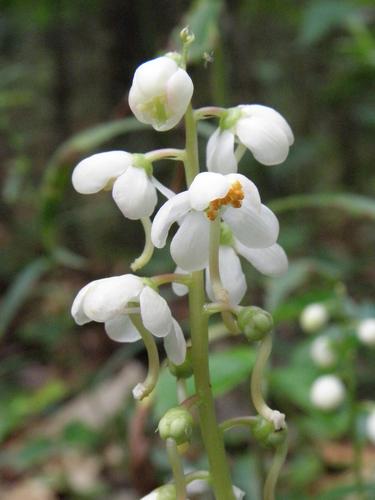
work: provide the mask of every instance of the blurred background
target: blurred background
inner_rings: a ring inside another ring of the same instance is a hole
[[[136,407],[131,397],[131,389],[143,376],[145,357],[140,343],[123,346],[110,341],[98,323],[76,328],[69,312],[76,292],[90,279],[129,272],[129,264],[142,250],[143,236],[140,224],[123,218],[107,192],[88,197],[74,193],[70,181],[71,170],[80,159],[94,152],[115,149],[142,152],[161,147],[184,147],[183,127],[161,135],[133,119],[126,100],[136,66],[162,52],[179,49],[178,32],[188,23],[197,37],[191,52],[191,75],[195,83],[194,106],[261,103],[275,108],[289,121],[295,134],[295,143],[285,164],[274,167],[262,167],[247,153],[239,169],[256,183],[266,204],[276,212],[281,222],[280,241],[290,258],[290,270],[283,278],[268,280],[244,265],[250,283],[246,302],[271,309],[278,325],[269,384],[270,397],[291,421],[291,451],[280,481],[280,499],[352,498],[350,425],[347,407],[324,416],[312,408],[307,392],[318,371],[308,356],[310,341],[299,327],[298,318],[304,306],[312,302],[325,302],[336,311],[343,307],[352,320],[375,315],[375,199],[374,141],[375,119],[375,12],[373,0],[226,0],[137,0],[55,0],[3,0],[0,4],[0,163],[1,167],[0,274],[0,443],[0,498],[9,500],[98,499],[135,500],[170,477],[165,452],[154,431],[159,417],[171,403],[173,381],[164,370],[154,402]],[[254,357],[253,349],[234,339],[214,343],[212,366],[214,390],[220,398],[219,418],[249,413],[247,406],[248,377]],[[235,482],[254,500],[260,498],[259,488],[269,461],[268,451],[255,452],[242,432],[227,435]],[[375,391],[374,353],[368,348],[359,351],[358,397],[369,400]],[[184,189],[182,167],[159,164],[157,177],[177,191]],[[158,251],[142,274],[159,274],[174,268],[167,251]],[[365,442],[364,476],[373,483],[375,468],[375,448]],[[187,303],[165,290],[179,320],[186,326]],[[192,468],[205,466],[197,443],[185,458]],[[205,142],[216,124],[205,122],[200,129],[201,158],[204,163]],[[340,329],[341,315],[331,328]]]

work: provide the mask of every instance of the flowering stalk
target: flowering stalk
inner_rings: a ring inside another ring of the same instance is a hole
[[[285,461],[287,454],[288,448],[288,444],[286,436],[283,441],[276,449],[271,466],[266,479],[263,492],[263,500],[275,500],[275,489],[278,478],[282,467]]]
[[[208,361],[208,320],[203,311],[205,300],[203,277],[203,271],[192,272],[192,280],[189,290],[190,322],[192,345],[192,357],[196,390],[200,403],[198,407],[202,436],[209,461],[213,488],[217,500],[233,500],[234,498],[229,470],[225,454],[223,439],[218,427],[215,412],[213,395],[211,390]],[[185,172],[187,184],[190,185],[199,171],[196,122],[190,105],[185,115],[186,139],[186,153]]]
[[[176,500],[186,500],[186,484],[182,465],[176,442],[173,438],[168,438],[166,441],[167,452],[172,469],[174,479],[174,483],[176,488]]]
[[[155,387],[158,379],[160,365],[158,351],[153,337],[144,326],[139,315],[135,314],[130,314],[131,321],[140,333],[146,349],[148,357],[148,371],[147,376],[143,383],[139,383],[133,390],[133,394],[136,399],[141,400],[143,399],[151,393]]]
[[[154,247],[151,240],[151,222],[149,217],[144,217],[140,219],[144,229],[145,241],[144,248],[141,255],[133,261],[133,262],[130,266],[132,271],[134,272],[140,269],[146,265],[151,259],[154,251]]]

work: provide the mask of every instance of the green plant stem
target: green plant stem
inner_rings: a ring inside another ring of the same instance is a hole
[[[139,332],[145,345],[148,357],[148,372],[146,378],[143,383],[138,384],[133,391],[134,397],[139,400],[143,399],[151,393],[155,387],[158,380],[160,365],[158,352],[154,338],[150,332],[144,327],[141,319],[138,314],[129,314],[131,320]]]
[[[275,500],[275,489],[278,478],[282,467],[285,461],[288,449],[288,441],[286,436],[285,439],[276,449],[274,457],[264,485],[263,496],[263,500]]]
[[[178,450],[177,445],[174,439],[168,438],[166,442],[166,446],[169,459],[172,469],[176,491],[176,500],[186,500],[186,485],[184,473],[180,456]]]
[[[251,397],[256,411],[262,416],[274,424],[275,430],[279,430],[285,426],[284,419],[286,417],[276,410],[272,410],[267,404],[264,399],[262,389],[262,384],[265,367],[272,349],[272,337],[269,333],[261,342],[257,355],[251,378]]]
[[[208,340],[208,316],[202,312],[205,301],[203,271],[193,272],[189,292],[190,322],[192,345],[192,358],[196,391],[200,402],[198,406],[201,431],[203,440],[208,457],[213,488],[215,493],[216,500],[234,500],[230,474],[226,458],[222,434],[219,430],[215,413],[213,394],[211,390],[208,361],[209,357]],[[189,186],[199,171],[196,124],[191,106],[190,105],[185,115],[186,137],[186,155],[185,170],[187,183]]]
[[[130,266],[132,271],[134,272],[140,269],[146,265],[151,259],[154,251],[154,246],[151,240],[151,222],[149,217],[142,217],[141,222],[144,230],[145,238],[145,243],[144,248],[141,255],[133,261],[133,262]]]
[[[235,417],[224,421],[220,423],[220,428],[222,431],[226,431],[231,429],[235,427],[241,426],[250,427],[254,425],[258,420],[259,419],[255,416],[246,416],[242,417]]]

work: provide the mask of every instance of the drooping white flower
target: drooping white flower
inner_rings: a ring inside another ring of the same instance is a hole
[[[368,416],[366,420],[366,431],[368,439],[374,444],[375,444],[375,410],[373,410]]]
[[[311,347],[310,354],[312,359],[316,365],[320,367],[325,368],[332,366],[336,361],[336,355],[333,349],[329,338],[321,336],[313,340]]]
[[[134,275],[126,274],[92,281],[80,290],[73,303],[71,313],[77,324],[82,325],[91,321],[103,322],[106,332],[111,339],[118,342],[135,342],[141,338],[140,334],[131,321],[129,314],[139,314],[146,329],[155,336],[164,338],[164,345],[168,356],[172,362],[178,365],[184,361],[186,353],[186,345],[182,330],[177,321],[173,318],[167,302],[154,290],[144,283],[142,279]]]
[[[234,151],[236,141],[248,148],[259,162],[265,165],[274,165],[282,163],[286,159],[290,147],[295,140],[291,129],[286,120],[274,109],[261,105],[241,105],[228,111],[228,117],[222,121],[221,125],[212,135],[207,144],[207,167],[209,171],[218,172],[225,174],[237,172],[237,162]]]
[[[317,303],[313,303],[305,307],[302,312],[300,318],[300,324],[302,329],[307,333],[314,333],[323,327],[327,323],[329,316],[327,309],[323,304]]]
[[[165,195],[166,190],[152,175],[152,166],[143,155],[133,155],[124,151],[111,151],[95,154],[79,162],[73,171],[72,182],[76,191],[83,194],[92,194],[104,190],[112,189],[112,194],[115,202],[125,217],[134,220],[149,216],[153,213],[157,200],[156,188]]]
[[[336,375],[324,375],[317,378],[312,385],[310,392],[310,399],[313,405],[322,410],[332,410],[338,407],[343,402],[345,395],[345,388],[341,380]]]
[[[230,174],[226,175],[210,172],[204,172],[197,175],[188,190],[178,194],[166,202],[155,216],[152,227],[151,236],[153,243],[157,248],[161,248],[165,245],[167,236],[172,223],[179,221],[180,226],[172,240],[170,249],[172,257],[178,266],[188,272],[206,268],[208,263],[210,223],[220,216],[228,225],[237,241],[245,247],[256,249],[265,249],[275,244],[279,231],[279,223],[274,213],[261,203],[258,191],[254,183],[241,174]]]
[[[241,244],[237,239],[233,238],[232,245],[221,244],[219,248],[219,268],[221,281],[224,289],[228,292],[230,302],[233,306],[239,304],[245,295],[247,288],[246,278],[243,272],[239,256],[242,256],[264,275],[274,277],[279,276],[288,270],[288,260],[284,251],[280,245],[275,244],[270,247],[262,249],[253,249]],[[211,301],[215,301],[215,296],[213,291],[208,267],[206,267],[206,292]],[[174,283],[172,287],[176,295],[182,296],[188,293],[188,289],[185,285],[178,283]],[[182,273],[187,272],[177,266],[175,273]]]
[[[190,102],[193,92],[193,84],[190,77],[184,69],[180,68],[174,59],[168,56],[163,56],[146,62],[139,66],[135,72],[132,85],[129,94],[129,104],[132,111],[136,117],[140,122],[152,125],[153,128],[159,131],[165,131],[174,127],[182,118]]]
[[[359,324],[357,328],[357,335],[361,342],[367,345],[374,346],[375,344],[375,318],[369,318],[362,320]]]

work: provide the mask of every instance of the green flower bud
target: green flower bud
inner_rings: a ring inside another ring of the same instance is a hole
[[[271,422],[260,416],[259,416],[256,422],[252,428],[253,433],[253,437],[258,441],[262,443],[265,443],[270,435],[270,434],[274,432],[274,426]]]
[[[250,306],[242,309],[241,310],[238,315],[238,325],[241,330],[245,335],[249,341],[258,341],[263,339],[265,335],[271,331],[273,327],[273,319],[270,313],[258,307],[254,306]]]
[[[179,365],[175,365],[171,360],[168,360],[168,366],[170,373],[174,376],[179,379],[186,379],[192,376],[193,372],[193,368],[191,354],[191,347],[188,347],[187,350],[186,357],[183,363]]]
[[[169,438],[174,439],[178,445],[180,445],[190,441],[190,438],[192,433],[193,419],[189,411],[183,407],[176,407],[167,411],[160,421],[158,427],[159,433],[162,439],[166,440]]]
[[[277,431],[273,431],[267,438],[264,442],[265,446],[272,447],[276,447],[280,445],[286,438],[286,429],[282,429]]]

